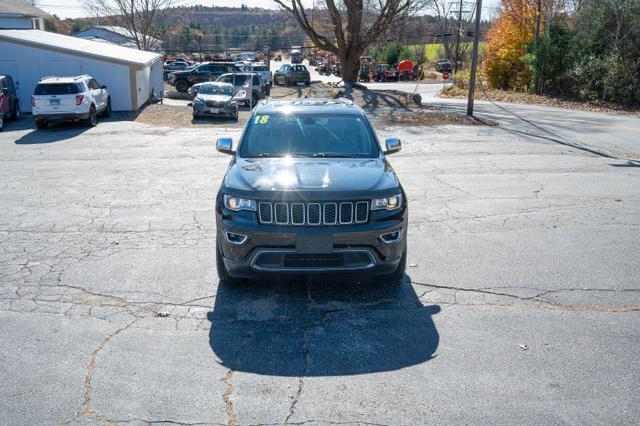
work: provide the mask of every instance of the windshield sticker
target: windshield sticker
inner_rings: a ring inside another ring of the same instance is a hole
[[[254,120],[254,124],[267,124],[269,120],[269,115],[256,115],[255,119]]]

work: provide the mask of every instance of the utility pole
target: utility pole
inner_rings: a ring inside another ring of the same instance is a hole
[[[542,0],[537,0],[536,11],[536,21],[535,34],[536,60],[536,73],[534,83],[534,88],[535,92],[539,94],[541,90],[540,71],[541,68],[539,60],[540,60],[539,55],[540,34],[541,16],[542,4]]]
[[[471,70],[470,79],[468,100],[467,109],[467,116],[473,116],[474,101],[475,89],[475,81],[477,68],[478,58],[478,50],[480,27],[482,4],[482,0],[477,0],[476,9],[476,15],[474,37],[473,43],[472,58]]]
[[[458,73],[459,56],[460,44],[460,40],[462,28],[462,21],[461,21],[463,9],[463,0],[460,0],[459,6],[458,21],[458,26],[456,34],[456,44],[455,53],[454,74]]]

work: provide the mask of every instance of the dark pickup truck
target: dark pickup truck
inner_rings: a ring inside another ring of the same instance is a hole
[[[337,99],[315,100],[302,99],[291,101],[262,101],[253,111],[236,148],[230,138],[219,138],[216,145],[218,151],[233,156],[216,199],[217,247],[217,270],[220,280],[228,282],[270,274],[284,274],[352,273],[377,276],[387,281],[399,282],[404,275],[407,255],[408,205],[402,186],[385,156],[401,150],[400,139],[388,138],[383,148],[363,110],[348,100]]]
[[[168,77],[168,83],[176,88],[177,91],[182,92],[187,92],[189,88],[195,84],[210,81],[214,81],[221,75],[227,73],[238,73],[243,71],[231,62],[211,62],[209,63],[205,63],[190,69],[170,73]]]

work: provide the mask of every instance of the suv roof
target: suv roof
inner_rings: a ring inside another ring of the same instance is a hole
[[[256,113],[261,114],[276,112],[286,109],[289,110],[293,109],[297,111],[316,113],[329,112],[327,111],[351,114],[364,114],[363,110],[357,105],[348,99],[344,98],[332,99],[316,98],[314,99],[308,98],[303,99],[289,100],[280,100],[276,101],[268,99],[261,101],[256,108]]]
[[[70,77],[63,77],[51,76],[43,77],[37,84],[44,84],[67,83],[75,83],[83,81],[86,79],[91,79],[91,76],[85,74],[80,76]]]

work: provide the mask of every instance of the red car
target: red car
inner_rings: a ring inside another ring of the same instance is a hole
[[[19,116],[19,102],[17,96],[15,85],[10,75],[0,75],[0,130],[3,129],[5,120],[16,120]]]

